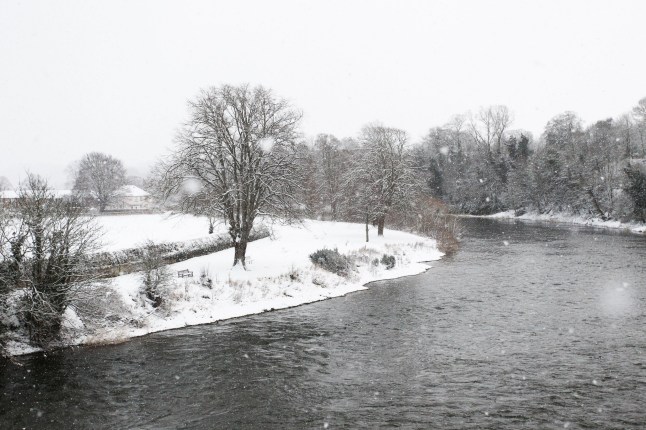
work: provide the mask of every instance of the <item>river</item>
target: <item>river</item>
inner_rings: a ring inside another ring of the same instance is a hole
[[[214,324],[153,334],[118,345],[76,348],[18,358],[23,367],[5,363],[0,370],[0,427],[5,428],[206,429],[263,428],[450,428],[454,429],[613,428],[646,428],[646,237],[592,229],[476,219],[467,219],[462,251],[433,264],[433,268],[422,275],[372,284],[369,290],[313,304]]]

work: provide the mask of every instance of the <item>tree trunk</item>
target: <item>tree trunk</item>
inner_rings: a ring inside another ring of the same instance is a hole
[[[234,242],[234,259],[233,266],[240,264],[246,269],[245,257],[247,245],[247,240],[242,238],[238,239],[240,240]]]
[[[366,234],[366,242],[369,242],[369,216],[366,214],[365,230]]]
[[[589,195],[592,201],[594,207],[597,212],[603,221],[607,220],[607,218],[605,214],[601,208],[599,203],[592,190],[590,188],[588,191],[588,195]]]
[[[385,221],[385,215],[379,215],[377,219],[378,235],[379,236],[383,236]]]

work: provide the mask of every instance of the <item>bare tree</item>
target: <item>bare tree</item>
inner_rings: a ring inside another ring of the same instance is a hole
[[[376,125],[370,125],[363,128],[361,135],[362,146],[359,153],[358,162],[354,170],[353,175],[360,184],[361,194],[358,202],[365,214],[367,223],[372,216],[375,220],[378,228],[378,235],[383,235],[386,216],[394,205],[403,203],[408,198],[415,182],[412,173],[412,163],[407,148],[407,135],[403,130]]]
[[[317,216],[322,212],[321,207],[322,199],[320,194],[319,161],[317,155],[317,151],[304,142],[300,142],[296,148],[297,169],[300,182],[297,192],[297,199],[303,207],[303,212],[308,216]]]
[[[319,134],[315,142],[319,164],[318,175],[318,190],[324,201],[330,208],[332,220],[337,220],[339,215],[339,205],[343,197],[342,178],[342,174],[345,163],[341,149],[341,142],[335,137],[328,134]]]
[[[295,143],[298,136],[296,129],[302,114],[293,109],[287,101],[275,97],[269,90],[259,86],[252,89],[245,85],[237,87],[226,85],[221,87],[204,90],[193,100],[189,102],[190,119],[178,134],[175,148],[170,157],[158,166],[161,180],[160,186],[166,196],[181,193],[180,206],[184,211],[216,214],[227,226],[235,250],[233,265],[245,264],[246,249],[252,227],[257,217],[264,216],[290,218],[295,215],[297,207],[294,195],[296,186]],[[198,186],[185,187],[191,183]]]
[[[646,96],[645,98],[640,99],[637,106],[633,107],[632,113],[637,122],[637,130],[641,146],[642,151],[642,157],[646,157]]]
[[[16,206],[0,213],[0,293],[17,289],[22,291],[22,304],[18,310],[18,314],[29,330],[32,342],[44,347],[59,334],[63,313],[73,302],[77,289],[95,279],[87,263],[87,257],[98,248],[99,229],[75,201],[57,198],[48,186],[46,181],[38,176],[29,174],[26,183],[20,185]]]
[[[512,122],[510,113],[507,107],[502,105],[497,106],[491,106],[485,109],[480,109],[477,116],[471,115],[469,126],[473,138],[479,146],[485,149],[487,156],[491,153],[492,146],[498,155],[500,154],[505,131]]]
[[[626,158],[631,158],[633,151],[632,147],[633,143],[632,138],[635,127],[634,121],[631,115],[626,113],[619,116],[615,122],[619,130],[619,138],[623,145],[623,156]]]
[[[98,152],[92,152],[84,156],[78,164],[78,167],[74,173],[74,189],[84,197],[94,198],[98,203],[100,212],[103,212],[116,196],[119,188],[125,184],[125,179],[126,171],[121,161],[109,155]]]
[[[167,297],[169,288],[172,284],[172,276],[173,274],[164,261],[162,253],[152,240],[147,240],[142,247],[142,269],[140,277],[143,285],[143,292],[146,297],[154,308],[159,307]]]

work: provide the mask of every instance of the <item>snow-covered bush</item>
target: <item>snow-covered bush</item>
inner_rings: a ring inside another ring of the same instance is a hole
[[[341,276],[349,276],[352,266],[349,258],[341,254],[336,250],[324,249],[320,249],[309,256],[310,260],[316,265],[326,270]]]
[[[200,273],[200,277],[199,281],[202,287],[208,288],[211,289],[213,288],[213,281],[210,275],[210,273],[208,267],[203,267]]]
[[[392,255],[384,254],[381,259],[380,262],[385,266],[387,270],[391,269],[395,267],[396,261],[395,257]]]
[[[0,302],[5,303],[8,296],[13,291],[18,292],[17,308],[13,310],[29,334],[29,338],[35,345],[46,347],[59,337],[65,311],[74,304],[80,290],[93,282],[95,276],[88,266],[88,258],[98,247],[99,232],[91,217],[87,216],[78,201],[58,198],[49,187],[46,180],[36,175],[28,174],[27,179],[20,187],[15,207],[0,209],[0,297]]]

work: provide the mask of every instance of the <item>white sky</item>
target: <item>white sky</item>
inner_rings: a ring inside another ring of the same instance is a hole
[[[415,142],[431,127],[444,124],[452,115],[492,104],[506,104],[514,114],[513,128],[529,129],[538,138],[547,120],[564,111],[573,110],[589,122],[627,112],[646,94],[646,1],[624,1],[282,1],[26,1],[0,0],[0,174],[16,184],[27,170],[48,176],[55,187],[65,187],[67,165],[89,151],[103,151],[123,160],[132,171],[141,173],[170,147],[176,129],[186,117],[186,102],[203,87],[245,83],[265,85],[303,111],[302,131],[309,137],[324,131],[341,137],[356,136],[362,125],[375,121],[407,130]]]

